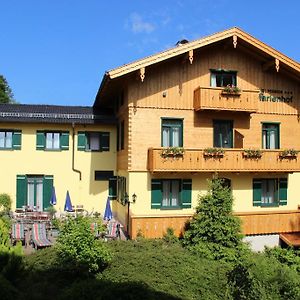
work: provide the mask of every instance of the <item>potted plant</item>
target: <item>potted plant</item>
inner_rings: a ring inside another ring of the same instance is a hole
[[[204,156],[207,157],[222,157],[224,156],[224,152],[225,152],[222,148],[218,148],[212,147],[214,148],[205,148],[204,151]]]
[[[227,86],[223,88],[222,93],[222,94],[226,95],[230,94],[228,95],[237,95],[237,96],[241,94],[241,89],[234,85],[230,84],[227,85]]]
[[[284,158],[292,158],[290,159],[296,158],[299,152],[300,151],[290,148],[292,149],[285,149],[281,152],[280,152],[279,156],[281,159]]]
[[[178,158],[183,156],[184,152],[184,148],[180,147],[170,147],[162,149],[161,153],[161,157],[164,158],[172,157],[174,158]]]
[[[257,159],[262,157],[262,151],[259,149],[244,149],[243,153],[243,157],[246,158],[253,158]]]

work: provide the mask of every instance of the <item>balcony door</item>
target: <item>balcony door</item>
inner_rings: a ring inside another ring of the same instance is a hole
[[[226,120],[214,120],[213,124],[214,130],[213,129],[214,139],[214,147],[227,148],[233,148],[233,123],[230,119],[230,121]]]

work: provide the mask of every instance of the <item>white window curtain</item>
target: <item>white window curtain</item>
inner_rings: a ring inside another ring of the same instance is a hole
[[[275,149],[276,147],[276,132],[275,130],[271,130],[269,136],[269,149]]]
[[[43,211],[43,184],[42,179],[37,179],[36,182],[36,210],[39,211]]]
[[[162,146],[165,147],[170,147],[170,128],[167,127],[163,127],[163,137]]]
[[[53,149],[59,149],[60,147],[60,134],[58,133],[54,133],[53,136]]]
[[[211,87],[216,87],[217,85],[216,74],[213,74],[212,72],[211,77]]]
[[[262,183],[262,203],[265,204],[269,204],[274,203],[276,199],[275,200],[276,183],[275,185],[276,181],[274,180],[263,180]]]
[[[53,136],[52,138],[52,133],[46,133],[46,149],[52,149],[52,142]]]
[[[32,210],[34,206],[34,180],[30,179],[28,180],[28,184],[27,188],[28,186],[27,197],[27,204]]]
[[[164,182],[163,180],[163,195],[162,206],[170,206],[170,181],[165,180]]]
[[[179,204],[179,181],[175,180],[176,181],[172,181],[172,201],[171,206],[178,206]]]
[[[100,150],[99,135],[100,134],[94,133],[90,133],[90,150]]]
[[[180,128],[178,127],[173,127],[172,134],[172,142],[173,142],[172,146],[175,147],[179,147],[180,135]]]
[[[6,132],[6,147],[8,148],[12,148],[12,132]]]
[[[0,132],[0,148],[4,148],[5,146],[5,132]]]

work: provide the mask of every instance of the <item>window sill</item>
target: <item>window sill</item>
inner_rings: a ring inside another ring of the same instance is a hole
[[[279,203],[270,203],[268,204],[261,204],[261,207],[279,207]]]
[[[181,211],[182,207],[180,206],[161,206],[161,208],[159,209],[164,210],[179,210],[180,209]]]

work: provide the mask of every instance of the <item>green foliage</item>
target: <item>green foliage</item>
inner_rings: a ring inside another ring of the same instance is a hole
[[[11,209],[12,202],[11,198],[8,194],[4,193],[3,193],[1,194],[0,195],[0,209],[1,215],[6,214],[8,214]]]
[[[183,147],[166,147],[168,148],[164,148],[161,152],[161,157],[165,158],[170,157],[182,157],[184,155],[184,151],[185,151]]]
[[[262,156],[262,150],[258,149],[245,149],[244,152],[244,157],[249,158],[261,158]]]
[[[223,156],[225,152],[224,149],[220,148],[212,147],[214,148],[205,148],[204,151],[204,156],[212,156],[221,157]]]
[[[298,155],[299,151],[292,148],[290,149],[285,149],[278,155],[281,157],[296,157]]]
[[[242,241],[243,236],[241,233],[240,220],[232,214],[233,197],[229,188],[223,186],[223,180],[216,178],[209,182],[209,190],[206,195],[199,197],[199,203],[196,209],[196,212],[189,224],[184,235],[183,243],[194,251],[205,257],[213,259],[224,259],[228,261],[234,261],[246,250],[246,246]]]
[[[76,270],[82,272],[95,273],[104,269],[111,260],[111,255],[106,245],[101,241],[95,239],[90,227],[90,219],[81,216],[76,217],[78,218],[69,218],[62,226],[57,242],[57,250],[61,261],[66,267],[72,271]]]
[[[300,252],[299,250],[295,250],[291,248],[287,248],[285,249],[280,247],[268,248],[266,246],[265,250],[265,254],[267,257],[274,258],[279,262],[290,267],[295,270],[300,274]]]
[[[174,234],[174,229],[170,227],[169,226],[163,236],[163,240],[167,243],[175,243],[179,241],[178,237]]]
[[[0,75],[0,103],[12,103],[16,102],[14,100],[12,91],[8,84],[7,80],[6,79],[3,75]]]

